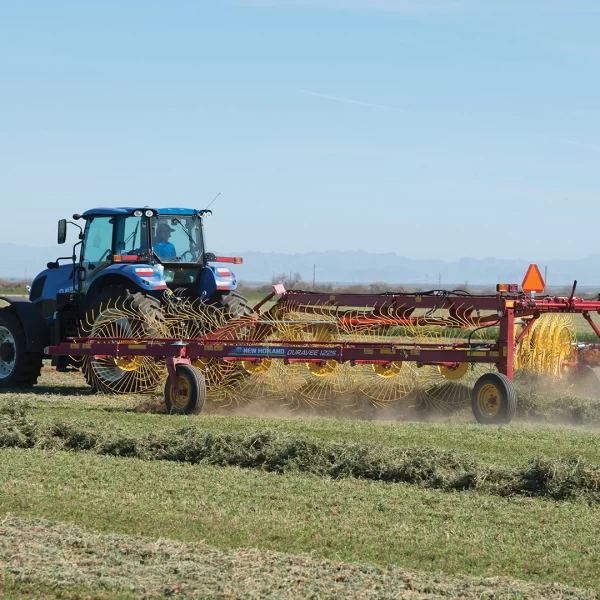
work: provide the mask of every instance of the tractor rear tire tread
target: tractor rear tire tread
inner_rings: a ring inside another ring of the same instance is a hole
[[[43,353],[37,353],[27,352],[26,347],[27,343],[24,328],[19,318],[10,307],[0,308],[0,326],[4,327],[10,331],[14,339],[16,357],[14,370],[6,377],[0,380],[0,389],[5,389],[14,387],[25,388],[30,388],[37,383],[43,363]]]
[[[240,293],[236,290],[221,294],[217,296],[217,304],[225,309],[229,317],[234,318],[241,318],[246,316],[250,316],[253,312],[248,303],[248,300]]]

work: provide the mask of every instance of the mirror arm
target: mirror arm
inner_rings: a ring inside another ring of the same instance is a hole
[[[75,226],[79,229],[81,236],[83,233],[83,228],[78,224],[72,221],[67,221],[67,224],[71,224]]]
[[[79,269],[76,269],[77,259],[76,250],[77,246],[82,245],[83,241],[77,241],[73,246],[72,254],[71,259],[73,263],[72,279],[73,281],[73,289],[79,292],[81,287],[76,284],[81,283],[82,279],[80,279],[79,272],[82,268],[80,263]],[[75,274],[77,270],[77,278]],[[80,225],[74,224],[78,227]]]

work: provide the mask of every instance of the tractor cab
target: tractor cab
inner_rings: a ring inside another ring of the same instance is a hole
[[[209,262],[242,263],[242,258],[217,257],[205,251],[203,220],[212,214],[210,210],[175,208],[121,207],[117,208],[96,208],[73,216],[73,221],[59,220],[58,243],[65,243],[67,223],[79,228],[79,236],[71,257],[62,257],[70,263],[50,262],[47,269],[38,275],[31,286],[30,301],[42,303],[44,316],[51,317],[65,294],[75,297],[78,304],[88,306],[109,288],[127,290],[161,298],[168,288],[193,299],[211,300],[217,295],[234,291],[237,286],[236,278],[230,269],[212,266]],[[83,227],[78,224],[82,219],[85,223]]]
[[[141,274],[147,278],[151,270],[153,276],[160,274],[163,281],[158,285],[164,290],[164,284],[177,284],[184,286],[196,283],[200,274],[207,264],[203,238],[203,219],[209,212],[190,209],[109,209],[94,209],[81,215],[86,221],[81,258],[81,266],[84,272],[83,289],[89,289],[92,280],[107,267],[124,273]],[[146,265],[152,268],[144,270],[133,265]],[[151,289],[156,289],[155,285],[151,285]]]
[[[133,262],[166,262],[196,264],[204,261],[202,220],[206,212],[187,209],[164,209],[160,211],[145,209],[93,209],[80,216],[86,221],[82,255],[89,262],[119,262],[123,260]]]

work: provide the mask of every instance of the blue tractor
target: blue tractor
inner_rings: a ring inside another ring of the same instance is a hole
[[[164,312],[175,298],[201,302],[219,308],[220,312],[231,317],[241,317],[251,312],[246,299],[238,292],[236,278],[229,268],[213,266],[210,262],[242,263],[242,258],[218,257],[206,251],[202,222],[212,211],[180,208],[123,207],[119,208],[96,208],[73,216],[73,221],[60,220],[58,224],[58,244],[66,243],[68,223],[79,229],[78,236],[71,256],[59,258],[33,280],[28,298],[2,297],[4,307],[0,308],[0,388],[33,386],[40,375],[45,347],[65,341],[69,337],[161,337]],[[80,363],[70,357],[56,357],[53,362],[59,370],[80,367],[90,385],[99,391],[136,392],[153,389],[159,381],[159,370],[150,366],[144,369],[114,360],[92,359]],[[76,221],[84,221],[83,227]]]

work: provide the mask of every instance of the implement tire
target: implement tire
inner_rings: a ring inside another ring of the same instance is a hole
[[[572,371],[572,386],[573,390],[577,395],[590,398],[596,398],[600,397],[600,380],[595,369],[588,365],[580,365]]]
[[[159,299],[140,293],[132,293],[121,288],[110,287],[91,304],[80,324],[80,336],[85,337],[130,338],[140,342],[159,337],[165,337],[164,319]],[[82,369],[85,379],[95,392],[121,394],[150,392],[155,389],[160,382],[163,371],[152,356],[136,356],[129,361],[125,358],[118,358],[89,356],[84,358]]]
[[[176,365],[176,372],[179,389],[179,393],[176,393],[173,387],[171,376],[169,376],[165,385],[165,402],[168,413],[186,415],[200,413],[204,405],[206,397],[206,386],[203,372],[199,369],[191,365],[183,364]]]
[[[516,412],[517,404],[517,395],[513,383],[506,375],[499,373],[486,373],[477,380],[472,391],[472,410],[477,422],[484,424],[509,424]]]
[[[0,308],[0,389],[5,389],[18,387],[29,388],[36,384],[41,372],[43,355],[42,353],[27,352],[26,338],[23,326],[16,314],[8,307]]]

